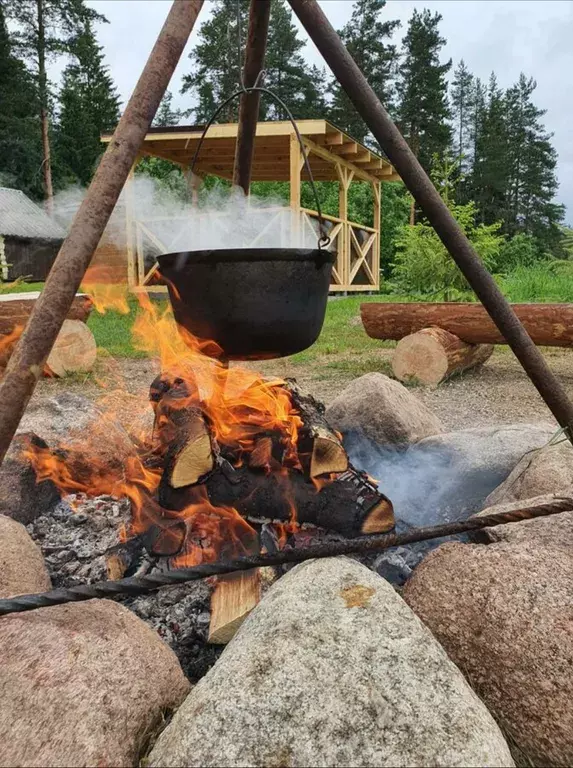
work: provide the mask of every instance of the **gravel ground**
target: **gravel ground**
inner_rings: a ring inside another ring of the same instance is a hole
[[[496,424],[544,422],[553,422],[552,416],[518,362],[507,348],[497,347],[489,361],[480,369],[458,376],[434,389],[415,387],[412,391],[452,430]],[[350,363],[347,370],[332,370],[333,356],[329,356],[327,362],[320,359],[306,366],[286,359],[248,364],[267,375],[295,377],[303,387],[327,404],[354,378],[365,371],[356,372]],[[119,360],[115,374],[119,383],[123,379],[126,391],[145,394],[158,369],[152,361],[140,359]],[[42,380],[33,398],[56,394],[66,388],[94,398],[101,396],[102,390],[91,380]],[[569,394],[573,399],[573,350],[556,348],[544,348],[543,353]],[[392,353],[392,349],[382,349],[369,369],[387,372]],[[344,358],[336,355],[336,362],[343,362]]]

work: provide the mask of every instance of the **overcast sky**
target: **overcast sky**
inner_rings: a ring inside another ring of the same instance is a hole
[[[427,7],[442,14],[441,32],[448,42],[443,51],[444,59],[452,58],[455,65],[463,57],[472,73],[486,81],[492,69],[496,72],[501,86],[506,87],[513,83],[522,71],[536,79],[538,86],[535,96],[536,105],[548,111],[545,120],[547,129],[554,133],[554,144],[559,154],[558,169],[560,184],[558,199],[568,206],[567,221],[573,224],[573,63],[573,0],[438,0],[422,2],[415,0],[388,0],[385,11],[389,19],[401,19],[403,33],[413,9]],[[128,99],[170,6],[170,0],[88,0],[88,4],[104,14],[110,23],[99,26],[98,37],[105,50],[107,61],[124,103]],[[192,105],[189,95],[179,96],[181,76],[190,69],[187,55],[197,37],[195,29],[170,86],[178,107],[187,108]],[[352,0],[319,0],[334,26],[340,27],[349,19],[352,8]],[[321,57],[309,40],[305,53],[309,61],[321,65]],[[210,12],[210,2],[206,2],[200,19]],[[305,32],[301,29],[303,39],[308,40]]]

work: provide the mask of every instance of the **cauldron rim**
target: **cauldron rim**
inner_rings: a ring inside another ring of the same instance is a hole
[[[173,268],[175,262],[179,262],[178,267],[183,269],[186,265],[193,264],[240,263],[275,262],[302,262],[311,261],[320,266],[328,263],[333,264],[336,259],[336,252],[323,249],[269,248],[236,248],[226,249],[209,249],[193,251],[170,252],[158,256],[159,267]]]

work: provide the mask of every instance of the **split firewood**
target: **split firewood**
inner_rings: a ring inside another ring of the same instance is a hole
[[[490,344],[467,344],[455,335],[439,327],[429,327],[407,336],[398,342],[392,360],[393,372],[400,381],[417,380],[423,384],[436,385],[453,375],[483,364],[492,355],[494,347]]]
[[[158,449],[163,458],[164,471],[162,482],[176,489],[195,484],[212,471],[214,464],[213,447],[211,437],[201,410],[190,402],[189,392],[186,383],[181,381],[166,392],[156,404],[155,423],[155,431],[158,443]]]
[[[261,599],[261,587],[259,569],[251,570],[218,578],[216,585],[211,597],[211,615],[208,642],[214,644],[226,644],[231,640],[245,619]]]
[[[348,458],[339,435],[330,428],[324,415],[325,411],[324,405],[308,394],[304,394],[293,380],[289,379],[283,384],[289,392],[296,410],[300,413],[304,425],[299,434],[299,453],[303,456],[309,456],[307,470],[309,477],[314,478],[324,475],[343,472],[348,468]]]
[[[108,550],[105,555],[105,561],[108,580],[117,580],[123,578],[127,572],[135,568],[138,564],[144,554],[145,546],[145,536],[139,535],[118,544]]]

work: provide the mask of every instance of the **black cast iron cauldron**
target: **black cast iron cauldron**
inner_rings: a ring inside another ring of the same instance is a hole
[[[222,357],[231,360],[265,359],[287,356],[306,349],[317,340],[323,324],[335,254],[325,249],[247,249],[196,251],[164,254],[158,257],[160,273],[166,280],[175,317],[178,324],[200,339],[216,341],[223,351]]]

